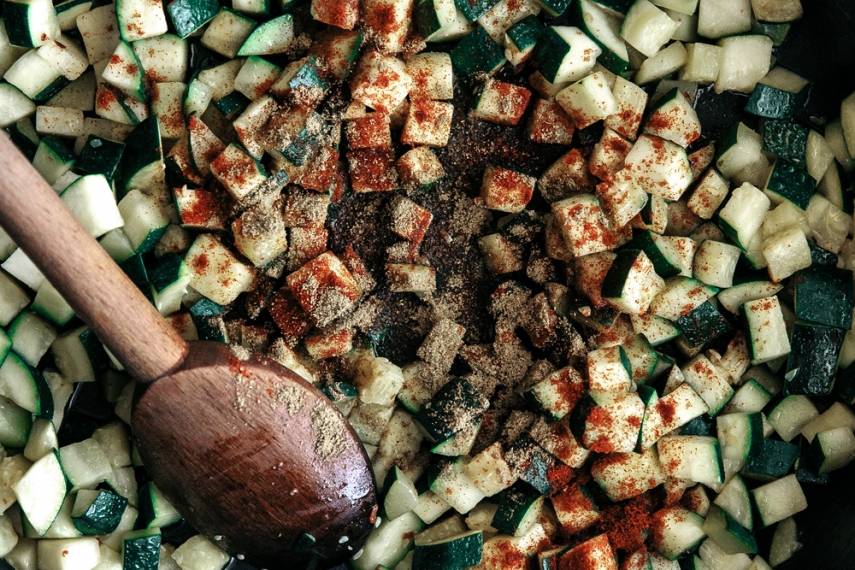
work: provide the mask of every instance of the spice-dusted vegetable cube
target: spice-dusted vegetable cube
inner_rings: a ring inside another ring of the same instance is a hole
[[[286,278],[288,286],[301,306],[311,317],[317,326],[325,326],[351,309],[362,292],[352,275],[334,253],[328,251],[311,260]]]
[[[665,285],[664,280],[656,274],[652,263],[643,251],[627,249],[619,252],[604,280],[602,292],[603,298],[621,311],[631,314],[640,314],[646,311],[652,301]]]
[[[182,226],[187,228],[215,230],[225,230],[224,224],[227,217],[224,202],[215,192],[202,189],[192,189],[185,186],[173,189],[174,196]]]
[[[421,243],[431,223],[433,217],[429,210],[423,208],[414,202],[402,196],[397,196],[391,206],[391,215],[392,223],[391,230],[396,234],[414,243]]]
[[[362,12],[361,22],[365,31],[372,39],[377,48],[386,53],[397,53],[402,51],[412,20],[412,16],[415,0],[362,0],[361,6]]]
[[[445,176],[445,172],[441,163],[434,153],[427,147],[417,147],[406,152],[398,159],[396,166],[402,182],[405,187],[422,188],[427,187],[437,182]]]
[[[656,452],[649,449],[639,453],[630,452],[610,454],[596,459],[591,467],[591,473],[595,481],[612,501],[622,501],[642,494],[666,482],[666,478]]]
[[[797,227],[793,227],[787,230],[782,231],[764,240],[762,248],[762,254],[768,264],[768,270],[770,277],[773,281],[778,282],[799,270],[809,267],[812,263],[810,249],[804,233]]]
[[[536,15],[532,14],[508,28],[504,35],[505,45],[505,57],[515,67],[520,65],[528,59],[534,52],[536,44],[546,30],[544,26]]]
[[[534,0],[499,0],[489,11],[479,18],[477,23],[488,31],[491,37],[502,45],[505,39],[505,32],[514,25],[530,16],[537,16],[543,8]]]
[[[604,404],[598,405],[591,400],[584,401],[575,408],[571,419],[571,426],[586,448],[596,453],[627,453],[635,449],[638,439],[645,408],[644,404],[638,395],[634,393],[615,395],[604,399]]]
[[[327,144],[323,144],[320,148],[316,156],[308,163],[306,167],[295,180],[295,184],[299,185],[306,189],[312,190],[318,192],[326,192],[330,189],[339,171],[339,152],[334,146]]]
[[[649,135],[641,135],[627,156],[625,162],[625,168],[646,190],[667,200],[678,200],[689,186],[692,179],[691,167],[685,149],[670,141]]]
[[[162,137],[173,139],[181,137],[186,131],[186,123],[183,110],[183,102],[186,84],[178,82],[171,82],[167,83],[155,83],[152,87],[152,92],[150,104],[152,113],[157,117]]]
[[[764,35],[741,35],[721,39],[718,44],[722,48],[719,72],[715,84],[715,89],[718,94],[728,90],[746,93],[752,92],[757,84],[769,71],[773,44],[772,39]]]
[[[517,479],[511,468],[505,460],[501,442],[496,442],[473,457],[471,461],[464,466],[464,473],[485,496],[492,496],[511,486]]]
[[[236,91],[233,91],[226,96],[214,101],[214,106],[222,115],[225,119],[232,120],[240,114],[244,112],[246,108],[250,105],[251,101],[242,94]]]
[[[511,213],[518,213],[524,210],[526,206],[532,198],[536,179],[530,176],[511,170],[491,165],[486,168],[482,181],[481,194],[485,206],[490,209]]]
[[[506,62],[502,47],[494,40],[484,28],[479,26],[475,30],[463,37],[450,53],[453,66],[460,74],[467,77],[482,73],[490,75],[499,69]]]
[[[469,424],[487,409],[489,402],[470,382],[462,378],[453,378],[447,383],[431,398],[430,403],[417,413],[414,418],[431,440],[438,442],[443,441]]]
[[[732,397],[734,393],[725,376],[711,361],[702,355],[698,355],[681,368],[686,381],[701,397],[709,408],[707,413],[711,416],[717,415]]]
[[[402,143],[413,146],[420,145],[435,147],[442,147],[446,145],[450,136],[454,104],[424,99],[412,99],[401,138]]]
[[[413,81],[411,96],[438,100],[447,100],[453,98],[453,68],[450,55],[442,52],[426,52],[413,55],[406,61],[406,71]]]
[[[283,287],[272,294],[268,307],[268,310],[273,321],[279,329],[288,345],[293,346],[313,327],[311,318],[303,309],[288,287]],[[193,308],[190,313],[193,314]]]
[[[728,288],[732,286],[737,263],[741,254],[739,248],[722,242],[711,240],[704,240],[696,251],[693,262],[693,277],[702,282],[720,288]]]
[[[327,211],[331,200],[328,195],[302,191],[294,189],[287,194],[284,205],[284,226],[289,227],[300,227],[323,226],[327,218]]]
[[[722,461],[720,444],[717,438],[710,436],[686,435],[670,435],[662,438],[657,442],[660,463],[665,474],[671,477],[687,479],[709,485],[721,485],[724,481],[724,470]]]
[[[555,98],[573,120],[577,128],[583,129],[614,114],[618,111],[616,100],[603,72],[595,72],[558,93]]]
[[[364,32],[360,30],[347,30],[330,27],[315,35],[314,40],[309,49],[309,56],[314,56],[326,63],[326,69],[331,76],[339,80],[345,80],[352,70],[364,38]]]
[[[592,391],[604,393],[612,392],[621,393],[627,393],[631,391],[633,384],[631,376],[630,362],[625,352],[621,346],[613,346],[590,351],[587,356],[587,367],[589,387]]]
[[[323,253],[326,249],[328,238],[328,230],[322,225],[316,224],[307,226],[290,228],[290,245],[287,253],[286,266],[289,271],[298,268],[310,260]]]
[[[640,213],[650,199],[636,179],[629,175],[625,171],[621,171],[607,181],[597,185],[596,194],[607,217],[613,228],[621,228],[625,226]]]
[[[632,143],[625,139],[610,128],[605,128],[600,141],[596,144],[589,160],[590,172],[602,180],[608,180],[624,168],[625,159],[632,147]]]
[[[475,28],[466,18],[464,14],[455,6],[455,0],[424,0],[418,2],[414,14],[414,21],[419,32],[426,42],[448,42],[457,40],[465,36]]]
[[[210,21],[217,15],[218,9],[218,3],[214,0],[175,0],[166,5],[167,10],[179,37],[183,38],[187,37]]]
[[[282,70],[277,66],[258,56],[250,56],[245,61],[239,73],[235,79],[235,90],[241,93],[252,101],[259,99],[268,91],[280,75]]]
[[[390,263],[385,266],[387,279],[391,292],[398,292],[428,293],[436,290],[436,271],[434,268],[422,265],[403,263]]]
[[[342,330],[324,330],[308,336],[305,340],[306,349],[311,357],[316,360],[321,360],[343,355],[350,351],[353,347],[353,338],[354,332],[350,329]]]
[[[498,0],[453,0],[456,6],[468,21],[472,23],[476,22],[479,18],[485,14],[500,1]]]
[[[191,273],[190,286],[209,299],[221,305],[227,305],[252,286],[255,279],[255,272],[253,268],[243,263],[223,245],[217,238],[210,234],[201,234],[196,239],[185,257],[185,262]]]
[[[747,302],[743,305],[743,311],[747,322],[752,359],[752,365],[764,363],[788,354],[790,350],[790,344],[781,308],[777,297],[771,296]]]
[[[346,133],[349,149],[354,150],[369,148],[391,148],[392,142],[389,115],[384,113],[375,112],[347,122],[346,129]]]
[[[322,99],[329,86],[325,73],[317,57],[312,55],[292,62],[287,65],[274,83],[270,87],[270,94],[279,99],[293,102],[301,106],[312,107]]]
[[[272,208],[258,207],[246,211],[232,223],[232,231],[234,236],[236,248],[257,267],[262,267],[271,263],[285,252],[288,246],[287,237],[287,231],[280,212]]]
[[[606,118],[605,126],[613,130],[622,136],[634,141],[636,139],[648,98],[647,93],[639,86],[619,76],[615,80],[612,92],[616,103],[617,111]]]
[[[561,106],[553,100],[537,99],[533,107],[532,113],[527,126],[527,134],[530,139],[539,143],[567,145],[571,144],[575,126],[571,118],[566,114]]]
[[[608,224],[598,199],[593,194],[580,194],[552,204],[552,211],[562,230],[567,247],[574,256],[580,257],[590,254],[613,249],[617,242]]]
[[[348,151],[346,155],[348,161],[351,184],[354,192],[377,192],[394,190],[399,187],[397,172],[395,165],[395,153],[393,149],[371,148],[352,151]]]
[[[483,256],[488,271],[494,275],[499,275],[521,270],[525,267],[525,262],[523,258],[521,248],[502,235],[498,233],[482,237],[478,240],[478,244]]]
[[[396,57],[385,55],[376,50],[370,50],[361,57],[354,73],[349,82],[352,98],[379,112],[390,113],[403,102],[412,87],[412,80],[406,71],[405,63]]]
[[[206,47],[228,58],[235,58],[241,47],[257,25],[255,21],[228,8],[221,8],[218,14],[208,25],[201,39],[201,44]]]
[[[661,137],[685,148],[699,137],[701,133],[701,126],[700,121],[692,105],[685,97],[679,89],[675,87],[659,99],[653,112],[648,118],[644,126],[644,133]]]
[[[724,201],[729,191],[729,186],[727,182],[716,169],[711,168],[704,174],[694,187],[687,203],[688,208],[696,215],[704,219],[711,219],[720,206]]]
[[[311,5],[311,15],[316,20],[326,24],[347,30],[351,30],[358,24],[360,17],[360,4],[359,0],[312,0]]]
[[[214,176],[238,202],[256,190],[268,178],[262,165],[238,146],[232,143],[211,163],[210,168]]]
[[[593,494],[586,484],[582,484],[578,482],[556,494],[550,498],[563,533],[571,535],[586,529],[590,527],[600,519],[600,511]]]
[[[588,75],[596,63],[596,59],[602,54],[602,49],[582,31],[575,27],[565,26],[551,26],[538,38],[534,55],[539,71],[546,80],[552,83],[561,83],[577,81]]]
[[[397,394],[404,384],[404,377],[401,369],[385,358],[364,355],[359,358],[356,377],[354,383],[359,391],[361,401],[369,404],[390,405],[394,403]]]
[[[489,78],[482,87],[470,116],[487,121],[505,125],[517,125],[525,112],[531,97],[531,92],[525,88]]]
[[[588,162],[577,149],[572,149],[561,157],[547,169],[538,180],[537,187],[546,201],[552,203],[579,193],[590,192],[594,190],[596,182],[589,169]]]

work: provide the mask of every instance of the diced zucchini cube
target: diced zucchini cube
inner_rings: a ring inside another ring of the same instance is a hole
[[[751,28],[751,19],[752,13],[750,0],[736,0],[732,2],[727,0],[704,0],[699,2],[698,17],[698,33],[702,36],[709,38],[718,38],[748,32]]]
[[[576,546],[567,552],[561,555],[560,560],[561,567],[572,568],[599,568],[613,570],[617,568],[615,561],[615,553],[609,541],[608,535],[603,533]]]
[[[436,290],[436,269],[423,265],[403,263],[390,263],[385,266],[387,279],[391,291],[398,292],[428,293]]]
[[[78,219],[93,237],[98,237],[114,229],[121,227],[126,223],[114,199],[112,188],[103,175],[89,175],[79,178],[62,193],[61,198]]]
[[[686,47],[688,58],[686,64],[680,72],[679,76],[680,80],[689,81],[703,85],[707,85],[716,81],[718,76],[723,48],[713,45],[699,42],[697,43],[689,43]]]
[[[688,160],[685,149],[670,141],[657,137],[645,134],[640,136],[627,156],[625,162],[625,169],[653,194],[657,195],[668,200],[678,200],[689,186],[692,180],[691,166]]]
[[[278,211],[259,206],[248,210],[233,222],[232,231],[234,235],[236,248],[257,267],[262,267],[268,265],[281,256],[288,247],[286,227],[281,215]]]
[[[667,77],[682,68],[686,63],[688,59],[687,51],[681,42],[677,41],[666,47],[644,61],[637,72],[634,80],[637,84],[642,85]]]
[[[524,210],[533,195],[536,179],[532,177],[515,171],[489,165],[485,171],[481,188],[481,197],[484,201],[484,205],[489,209],[512,213],[518,213]]]
[[[402,2],[395,0],[362,0],[361,5],[361,18],[364,26],[365,32],[374,38],[374,44],[385,53],[397,53],[402,51],[412,20],[413,2]]]
[[[616,104],[616,112],[608,116],[605,121],[605,126],[613,130],[622,136],[634,141],[636,139],[648,98],[647,93],[639,86],[621,77],[616,77],[612,91]]]
[[[52,2],[48,0],[7,0],[4,4],[5,11],[4,15],[6,34],[11,45],[29,48],[37,48],[60,37],[61,32],[55,9]]]
[[[719,41],[719,46],[723,48],[721,55],[719,74],[715,82],[715,89],[718,94],[728,90],[746,93],[750,93],[769,70],[772,50],[772,40],[764,35],[744,35],[725,38]],[[750,16],[750,9],[746,12]]]
[[[602,348],[589,352],[587,358],[587,366],[589,387],[592,391],[603,392],[627,393],[631,391],[632,387],[631,367],[629,359],[621,346]]]
[[[454,105],[429,99],[412,99],[401,137],[401,143],[413,146],[443,147],[447,145],[450,136],[454,109]]]
[[[454,68],[466,78],[481,73],[490,75],[499,69],[506,61],[502,47],[490,36],[488,31],[482,27],[478,26],[474,30],[463,37],[450,53],[451,60]]]
[[[553,100],[537,99],[534,104],[531,116],[527,126],[527,134],[530,139],[536,142],[548,144],[562,144],[567,145],[571,144],[575,126],[571,118],[566,114],[561,106]]]
[[[793,72],[781,67],[775,67],[759,80],[745,107],[746,112],[762,117],[785,119],[791,119],[797,110],[801,108],[806,100],[809,84],[807,80]]]
[[[252,268],[239,261],[237,257],[222,245],[220,241],[210,234],[203,234],[197,237],[190,249],[186,254],[185,261],[192,275],[190,285],[195,290],[220,305],[226,305],[230,303],[241,293],[249,289],[255,278],[255,273]]]
[[[834,371],[845,334],[842,329],[821,325],[797,322],[793,327],[792,340],[792,349],[787,360],[784,391],[786,395],[793,394],[824,395],[831,392]]]
[[[790,344],[781,308],[777,297],[773,296],[746,302],[742,307],[747,321],[752,358],[752,366],[777,359],[790,353]]]
[[[526,61],[533,53],[537,42],[545,32],[545,28],[536,15],[532,14],[519,21],[511,26],[506,30],[504,38],[505,48],[505,57],[515,67],[520,65]]]
[[[255,21],[228,8],[221,8],[219,12],[209,23],[201,39],[201,44],[206,47],[228,58],[235,58],[241,47],[257,25]]]
[[[418,147],[404,153],[398,160],[396,164],[402,183],[407,187],[421,188],[430,186],[444,177],[445,173],[441,163],[434,153],[428,147]]]
[[[846,269],[841,269],[834,267],[810,267],[797,272],[794,282],[795,306],[796,318],[845,329],[851,328],[853,303],[852,272]]]
[[[252,193],[267,179],[266,172],[259,162],[232,142],[210,165],[211,171],[215,177],[228,191],[238,202]]]
[[[464,473],[485,496],[492,496],[509,487],[516,481],[517,477],[504,459],[501,443],[496,442],[475,456],[464,466]]]
[[[851,215],[846,213],[820,194],[815,194],[811,198],[805,213],[811,232],[812,237],[816,240],[816,245],[835,254],[840,251],[848,235],[851,222]]]
[[[493,79],[488,79],[481,88],[470,116],[479,119],[503,125],[517,125],[525,112],[531,97],[531,93],[528,89]]]
[[[552,204],[552,211],[561,229],[566,244],[571,253],[576,257],[580,257],[594,253],[611,250],[616,244],[616,240],[606,220],[598,199],[592,194],[581,194]]]
[[[620,35],[632,46],[647,57],[653,56],[669,41],[679,25],[664,12],[647,0],[635,0],[627,13],[620,30]]]
[[[427,52],[417,54],[409,58],[406,63],[406,70],[414,82],[411,92],[414,97],[421,97],[436,100],[448,100],[453,98],[453,73],[452,62],[449,54],[440,52]]]
[[[214,18],[218,12],[218,3],[213,0],[175,0],[167,5],[167,10],[175,28],[181,38],[186,38],[192,34]]]
[[[545,79],[551,83],[563,83],[581,80],[590,73],[603,50],[582,31],[577,28],[568,26],[552,26],[543,33],[537,41],[535,48],[535,57],[540,72]]]
[[[661,137],[685,148],[697,139],[701,133],[701,125],[695,110],[678,88],[674,88],[660,98],[656,103],[656,107],[651,115],[647,120],[644,127],[644,133]]]
[[[695,186],[687,203],[688,208],[696,215],[707,220],[711,219],[724,201],[729,192],[729,186],[727,182],[716,169],[710,168],[700,179]]]
[[[479,238],[478,244],[483,256],[488,271],[494,275],[498,275],[515,272],[524,268],[525,264],[520,248],[503,235],[496,233]]]
[[[712,505],[706,518],[703,528],[707,535],[729,554],[737,554],[741,553],[756,554],[758,548],[756,540],[748,529],[743,526],[727,513],[716,505]]]
[[[360,60],[349,83],[353,99],[360,102],[377,111],[384,113],[390,113],[402,103],[412,87],[412,78],[407,74],[404,62],[395,57],[382,54],[374,49],[365,53]]]
[[[603,399],[603,404],[594,406],[589,409],[582,425],[577,427],[584,430],[580,439],[586,448],[597,453],[626,453],[635,449],[639,437],[641,422],[643,418],[645,407],[639,396],[635,392],[626,394],[611,394]]]
[[[563,532],[569,535],[587,529],[597,522],[600,516],[600,510],[590,489],[585,485],[574,483],[574,484],[554,495],[550,499]]]
[[[694,256],[693,269],[693,277],[704,283],[720,288],[728,288],[732,286],[733,278],[741,252],[738,247],[712,240],[705,240],[698,248]]]
[[[550,421],[556,421],[569,414],[581,399],[584,393],[584,381],[579,373],[570,367],[565,367],[550,374],[525,392],[524,396],[538,408],[547,413]]]
[[[812,262],[807,240],[800,228],[796,227],[778,233],[764,240],[762,248],[762,254],[768,264],[768,269],[770,277],[773,281],[778,282],[799,270],[810,266]]]
[[[411,200],[403,197],[399,197],[392,203],[392,223],[391,230],[396,234],[413,243],[421,243],[432,221],[433,217],[431,213],[427,209],[423,208]]]
[[[757,488],[751,491],[763,526],[769,526],[795,514],[807,508],[807,501],[795,474],[792,474]]]
[[[277,98],[295,102],[300,105],[313,106],[324,96],[329,86],[328,80],[316,56],[311,55],[290,63],[286,66],[279,77],[270,88],[270,93]]]
[[[726,235],[745,251],[758,233],[770,204],[770,199],[750,183],[745,183],[733,191],[728,201],[719,213],[719,224]]]
[[[699,355],[681,368],[686,381],[703,399],[709,408],[708,413],[711,417],[719,413],[732,397],[734,392],[724,376],[705,356]]]
[[[76,538],[64,538],[45,540],[39,540],[36,547],[40,567],[56,570],[92,570],[98,566],[101,560],[101,552],[98,539],[94,537],[80,537]]]
[[[855,437],[849,427],[840,427],[818,433],[811,444],[807,456],[820,475],[830,472],[848,465],[855,457]]]
[[[617,104],[615,98],[603,72],[594,72],[578,82],[571,85],[560,92],[555,96],[556,100],[573,120],[577,128],[583,129],[618,112]]]
[[[360,296],[362,292],[354,277],[337,257],[329,251],[315,258],[287,277],[288,286],[300,305],[318,326],[325,326],[352,308],[353,304]]]
[[[454,0],[421,0],[417,3],[414,13],[414,20],[417,28],[426,42],[448,42],[457,40],[465,36],[475,28],[457,7]]]
[[[606,175],[606,182],[597,185],[596,194],[609,221],[613,228],[621,228],[625,226],[639,214],[643,211],[649,200],[649,196],[644,190],[638,180],[627,171],[622,170],[613,176]],[[628,150],[628,146],[622,147],[627,142],[610,137],[608,146],[622,148]],[[600,148],[605,148],[598,144],[591,159],[594,160]],[[618,139],[619,135],[613,134],[612,136]],[[607,128],[604,138],[609,134]]]
[[[602,291],[603,298],[621,311],[631,314],[638,314],[646,312],[651,302],[665,285],[664,281],[655,271],[653,264],[643,251],[627,249],[619,251],[618,255],[609,270],[604,281]]]

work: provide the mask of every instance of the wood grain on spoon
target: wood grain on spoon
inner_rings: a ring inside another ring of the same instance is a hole
[[[0,223],[81,317],[134,377],[148,384],[136,403],[132,426],[146,468],[157,485],[193,526],[217,541],[225,550],[272,568],[285,568],[315,558],[328,567],[352,555],[372,528],[371,514],[376,507],[376,495],[368,458],[353,429],[326,397],[291,371],[261,356],[241,361],[222,343],[184,342],[85,229],[8,139],[0,139]],[[295,552],[295,545],[303,533],[313,536],[315,544]]]

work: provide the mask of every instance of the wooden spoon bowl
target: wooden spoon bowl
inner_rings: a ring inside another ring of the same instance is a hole
[[[266,358],[254,356],[241,360],[226,344],[184,341],[97,243],[9,140],[0,136],[0,223],[124,367],[143,387],[133,413],[133,433],[148,474],[189,523],[232,555],[239,555],[265,568],[292,568],[315,558],[321,567],[332,566],[357,552],[370,531],[377,508],[373,477],[365,450],[347,421],[324,395],[293,373]]]
[[[353,555],[371,530],[371,511],[375,503],[373,477],[367,469],[354,470],[353,465],[367,465],[366,454],[348,423],[328,399],[296,375],[267,358],[256,355],[243,362],[224,344],[209,342],[193,342],[182,368],[147,387],[135,404],[133,430],[146,469],[172,503],[197,530],[210,537],[222,537],[215,543],[228,552],[245,555],[247,560],[262,568],[281,568],[284,560],[296,566],[317,556],[324,565],[333,565]]]

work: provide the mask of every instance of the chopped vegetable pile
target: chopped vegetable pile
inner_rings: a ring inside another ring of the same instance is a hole
[[[808,507],[802,486],[821,484],[855,458],[855,333],[853,328],[855,93],[840,103],[839,119],[806,117],[810,81],[776,63],[776,51],[803,13],[800,0],[235,0],[65,0],[4,0],[0,30],[0,127],[182,337],[230,343],[236,355],[263,351],[323,391],[347,418],[370,456],[381,499],[375,528],[363,546],[354,540],[349,565],[356,570],[702,570],[762,570],[784,563],[800,548],[795,516]],[[147,476],[129,437],[135,383],[20,248],[0,229],[0,563],[16,570],[216,570],[247,567],[253,553],[226,553],[191,528]],[[694,107],[709,91],[745,93],[743,119],[712,141]],[[294,543],[294,552],[311,554],[315,540],[309,527]]]

